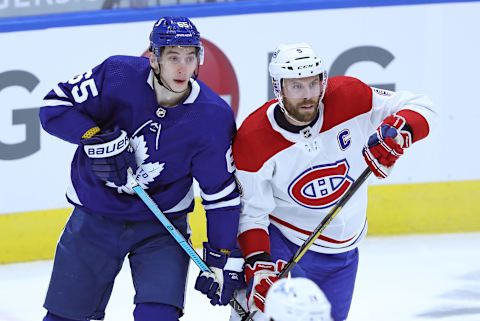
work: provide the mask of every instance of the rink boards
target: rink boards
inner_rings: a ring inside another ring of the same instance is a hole
[[[465,181],[463,182],[411,184],[374,186],[369,186],[369,205],[368,209],[369,235],[385,235],[408,234],[466,232],[480,231],[480,219],[478,201],[473,201],[480,199],[480,181]],[[71,211],[71,208],[62,209],[0,215],[0,263],[5,263],[52,258],[54,249],[65,223]],[[199,247],[206,238],[205,219],[205,213],[201,204],[201,200],[197,197],[195,210],[190,216],[190,224],[192,228],[192,241],[195,247]]]

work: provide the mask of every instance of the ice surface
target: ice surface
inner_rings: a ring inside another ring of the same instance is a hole
[[[479,233],[457,234],[387,237],[367,237],[360,247],[360,263],[353,303],[350,313],[349,321],[428,321],[432,320],[453,321],[480,321],[480,232]],[[40,262],[0,265],[0,321],[41,321],[45,313],[42,305],[49,279],[52,261],[40,261]],[[227,307],[212,307],[204,296],[193,289],[194,282],[199,270],[192,262],[190,269],[187,291],[186,314],[180,321],[227,321],[231,310]],[[133,288],[127,264],[123,268],[117,279],[107,311],[105,321],[133,321]]]

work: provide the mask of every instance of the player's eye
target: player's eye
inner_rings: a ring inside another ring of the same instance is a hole
[[[297,90],[302,89],[302,85],[298,83],[293,83],[292,86],[292,88]]]

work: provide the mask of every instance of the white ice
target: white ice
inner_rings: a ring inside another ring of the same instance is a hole
[[[353,303],[350,313],[349,321],[428,321],[432,320],[451,321],[480,321],[480,233],[386,237],[368,237],[360,246],[360,263]],[[40,261],[40,262],[0,265],[0,321],[41,321],[45,313],[42,305],[49,279],[52,261]],[[192,289],[198,270],[192,263],[190,270],[185,315],[180,321],[227,321],[230,309],[226,307],[212,307],[204,296]],[[124,267],[117,279],[107,311],[105,321],[133,321],[132,312],[133,289],[127,263]]]

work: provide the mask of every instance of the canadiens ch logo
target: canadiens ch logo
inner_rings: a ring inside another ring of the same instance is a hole
[[[315,209],[320,209],[327,208],[335,204],[339,198],[343,196],[354,182],[352,178],[347,175],[350,167],[346,159],[344,159],[332,164],[319,165],[305,171],[296,178],[290,185],[288,191],[291,198],[297,203],[305,207]]]

